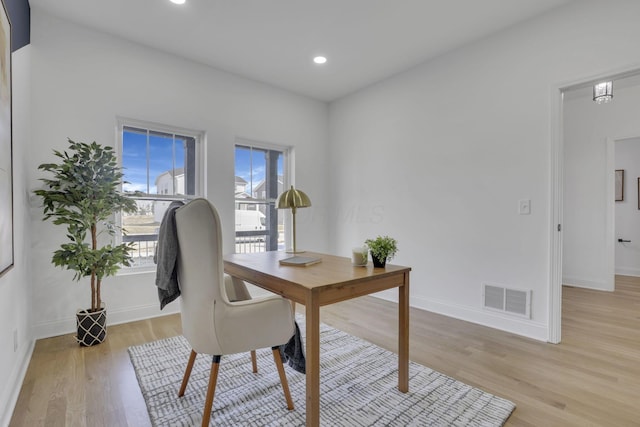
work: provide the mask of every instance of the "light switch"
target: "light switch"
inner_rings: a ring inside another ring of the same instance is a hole
[[[519,202],[518,213],[521,215],[529,215],[531,212],[531,203],[530,199],[520,199]]]

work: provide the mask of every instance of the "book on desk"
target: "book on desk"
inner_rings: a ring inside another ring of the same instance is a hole
[[[318,263],[322,261],[322,259],[318,257],[300,256],[294,256],[279,260],[280,265],[293,266],[307,266],[312,265]]]

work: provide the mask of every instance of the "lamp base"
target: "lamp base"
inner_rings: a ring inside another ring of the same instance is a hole
[[[288,249],[290,250],[286,250],[285,252],[291,254],[297,254],[304,253],[307,251],[303,250],[298,250],[294,251],[293,249]]]

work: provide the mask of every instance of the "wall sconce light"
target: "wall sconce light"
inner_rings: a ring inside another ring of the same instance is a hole
[[[289,253],[301,253],[305,251],[297,251],[296,244],[296,212],[297,208],[311,207],[311,202],[308,196],[300,190],[296,190],[292,185],[291,188],[280,195],[278,200],[277,207],[279,209],[291,209],[293,221],[293,251],[286,251]]]
[[[613,90],[612,81],[607,81],[594,85],[593,90],[593,100],[598,104],[607,103],[611,101],[613,97]]]

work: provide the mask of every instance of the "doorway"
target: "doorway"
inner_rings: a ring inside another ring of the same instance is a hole
[[[635,70],[554,89],[554,96],[558,99],[552,117],[552,164],[551,209],[552,218],[551,243],[551,275],[549,297],[549,342],[557,343],[561,340],[562,284],[606,291],[613,291],[615,281],[615,253],[617,241],[615,237],[615,141],[626,139],[617,135],[640,135],[640,125],[634,112],[640,110],[640,72]],[[603,80],[612,80],[614,84],[614,98],[612,102],[598,105],[592,100],[593,84]],[[638,203],[637,176],[625,180],[627,201]]]
[[[612,256],[614,260],[613,274],[640,277],[640,136],[624,138],[618,138],[614,140],[609,140],[608,144],[614,144],[614,168],[617,179],[615,183],[613,224],[607,224],[614,232],[612,240],[614,247]]]

